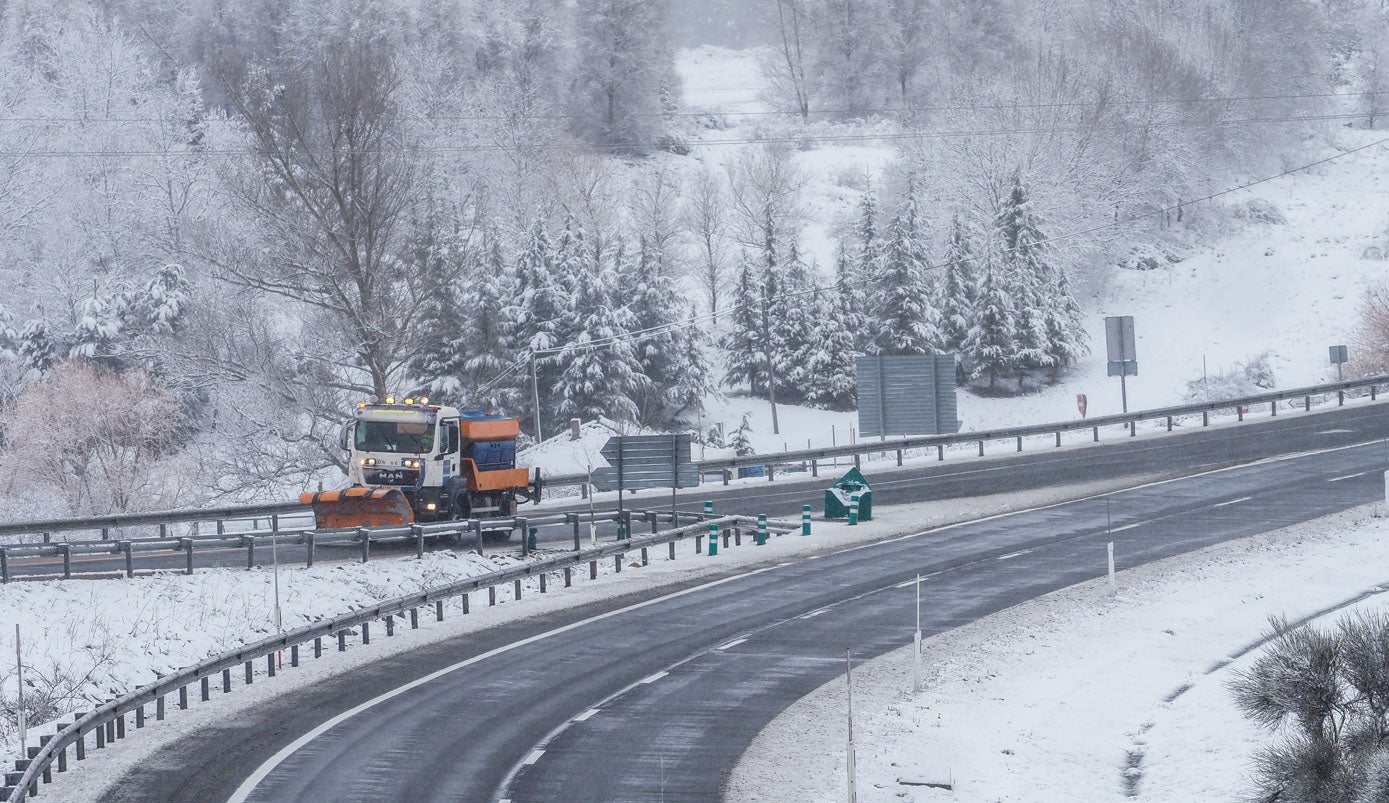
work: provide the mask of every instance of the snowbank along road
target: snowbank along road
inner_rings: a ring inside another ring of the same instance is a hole
[[[907,644],[913,624],[913,577],[927,574],[924,630],[933,634],[1104,572],[1106,541],[1115,541],[1120,569],[1313,518],[1380,498],[1389,412],[1373,406],[1052,455],[1030,455],[989,465],[880,483],[882,503],[924,497],[960,484],[979,494],[1062,477],[1113,476],[1158,470],[1189,475],[1112,494],[949,527],[634,598],[623,598],[442,642],[401,661],[381,662],[255,708],[178,745],[158,763],[128,772],[108,800],[708,800],[720,797],[730,770],[761,727],[792,701],[842,673],[845,647],[866,659]],[[774,513],[811,500],[814,489],[769,489],[754,499]]]

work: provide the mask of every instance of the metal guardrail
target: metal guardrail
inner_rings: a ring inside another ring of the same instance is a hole
[[[127,716],[133,714],[136,730],[145,727],[147,705],[155,704],[155,720],[164,719],[166,697],[177,692],[179,709],[189,708],[189,686],[198,686],[201,701],[210,701],[212,679],[219,675],[223,694],[231,691],[231,670],[243,666],[246,684],[254,681],[254,663],[264,657],[267,676],[275,676],[282,651],[290,650],[290,666],[298,666],[300,646],[312,643],[315,657],[323,655],[323,640],[337,638],[337,651],[345,651],[347,635],[359,635],[362,644],[370,644],[370,624],[384,619],[387,637],[394,635],[396,616],[408,617],[411,629],[418,628],[419,610],[433,605],[437,621],[444,617],[444,600],[462,596],[464,614],[468,613],[467,594],[499,586],[514,582],[516,598],[520,599],[522,579],[539,575],[541,593],[545,593],[548,574],[563,571],[566,587],[570,584],[574,567],[590,563],[590,577],[596,577],[598,561],[612,556],[620,573],[625,554],[640,551],[645,565],[649,548],[669,543],[671,560],[675,558],[675,543],[694,537],[696,552],[703,552],[700,542],[716,524],[740,538],[742,528],[758,528],[759,520],[745,516],[706,517],[699,513],[646,513],[648,521],[668,517],[676,528],[628,539],[585,551],[551,557],[386,601],[374,606],[262,640],[187,667],[75,717],[75,721],[60,728],[56,734],[40,737],[40,745],[28,749],[25,757],[15,762],[15,771],[0,773],[0,801],[22,803],[30,796],[37,796],[40,782],[51,783],[54,766],[59,773],[67,771],[69,747],[75,747],[76,760],[85,759],[87,734],[95,734],[98,749],[127,734]],[[767,521],[767,532],[800,531],[801,522]],[[680,526],[681,518],[696,523]]]
[[[699,461],[696,465],[702,473],[758,466],[770,468],[777,465],[810,463],[813,468],[819,460],[881,452],[935,447],[942,451],[945,447],[1052,434],[1057,435],[1059,445],[1060,433],[1094,429],[1097,441],[1099,428],[1129,424],[1131,434],[1136,434],[1136,423],[1167,418],[1169,432],[1175,419],[1203,413],[1203,425],[1209,424],[1209,413],[1230,409],[1243,421],[1244,408],[1267,403],[1274,404],[1273,415],[1277,414],[1276,403],[1301,398],[1311,407],[1311,398],[1337,394],[1338,401],[1343,404],[1347,391],[1368,389],[1372,401],[1376,400],[1380,386],[1389,385],[1389,375],[1265,393],[1243,397],[1160,408],[1072,421],[941,435],[919,436],[863,442],[832,447]]]
[[[831,447],[696,461],[695,466],[700,473],[722,473],[726,485],[733,469],[764,466],[772,478],[776,465],[807,465],[817,477],[819,460],[895,451],[900,454],[909,449],[938,448],[938,458],[943,460],[945,447],[979,443],[994,441],[1019,439],[1040,435],[1056,434],[1059,446],[1061,433],[1093,429],[1097,441],[1100,428],[1128,424],[1133,435],[1138,422],[1167,418],[1169,431],[1175,418],[1203,414],[1203,425],[1209,423],[1209,413],[1232,409],[1243,420],[1242,408],[1272,402],[1275,416],[1277,402],[1303,398],[1310,409],[1312,398],[1336,394],[1341,403],[1348,391],[1368,390],[1372,400],[1377,400],[1379,387],[1389,385],[1389,376],[1378,376],[1328,384],[1178,406],[1064,422],[950,434],[867,441]],[[309,512],[309,508],[297,502],[119,515],[0,524],[0,536],[87,530],[108,530],[134,526],[162,526],[198,522],[216,522]],[[545,476],[545,487],[583,486],[588,478],[582,474]]]
[[[599,510],[592,513],[560,513],[537,516],[465,520],[387,527],[323,530],[303,529],[281,530],[276,523],[268,530],[194,536],[88,541],[0,546],[0,585],[15,579],[46,579],[53,575],[18,575],[11,571],[10,560],[40,557],[62,557],[62,579],[72,578],[72,557],[86,555],[124,556],[124,577],[135,577],[137,554],[180,552],[185,556],[184,574],[194,574],[194,557],[197,549],[246,549],[246,569],[255,568],[257,548],[267,546],[301,546],[306,548],[305,563],[309,568],[315,564],[317,546],[356,545],[360,550],[360,562],[369,562],[372,543],[414,540],[417,558],[424,554],[426,538],[470,535],[476,538],[478,553],[483,554],[483,533],[521,530],[525,533],[531,527],[572,525],[574,529],[574,550],[580,550],[579,523],[590,519],[603,522],[622,521],[630,533],[634,511]],[[528,541],[523,537],[521,546],[523,556],[529,552]]]

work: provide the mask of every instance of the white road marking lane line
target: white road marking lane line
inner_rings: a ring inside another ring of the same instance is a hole
[[[1220,508],[1237,504],[1251,500],[1253,496],[1248,496],[1216,504],[1212,507]]]
[[[748,638],[740,638],[716,648],[718,650],[726,650],[746,642]]]
[[[1130,524],[1112,528],[1109,532],[1113,533],[1133,529],[1143,525],[1148,522],[1137,522]]]
[[[260,765],[229,797],[228,803],[244,803],[259,783],[291,755],[329,730],[367,710],[439,678],[507,652],[607,619],[770,571],[778,567],[764,567],[593,616],[508,644],[441,669],[384,693],[330,719],[287,745]],[[1240,470],[1323,455],[1377,446],[1382,443],[1382,438],[1370,441],[1265,458],[1237,465],[1201,471],[1184,476],[1154,481],[1074,499],[1029,507],[891,537],[875,543],[857,545],[837,550],[832,554],[841,554],[900,542],[924,536],[1084,502]],[[796,618],[810,618],[826,612],[822,609]],[[922,478],[913,478],[911,482],[921,482]]]
[[[599,713],[599,709],[595,708],[586,711],[581,714],[574,717],[572,721],[579,722],[585,721]]]
[[[1369,471],[1364,471],[1358,473],[1346,475],[1328,479],[1327,482],[1339,482],[1348,479],[1360,477],[1370,473]]]
[[[527,766],[535,764],[543,755],[545,751],[541,749],[537,749],[530,753],[524,761],[522,766]]]
[[[668,675],[668,671],[660,671],[649,676],[639,681],[639,684],[650,684]]]
[[[1002,561],[1025,555],[1031,553],[1032,550],[1028,549],[1007,554],[999,557],[997,560]]]

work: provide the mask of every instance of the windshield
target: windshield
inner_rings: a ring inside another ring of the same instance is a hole
[[[355,446],[358,451],[379,452],[397,452],[419,454],[426,454],[432,451],[434,443],[434,425],[423,422],[358,421],[355,431]]]

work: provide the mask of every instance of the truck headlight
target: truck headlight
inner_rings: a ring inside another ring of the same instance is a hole
[[[407,468],[411,468],[418,469],[420,466],[420,460],[416,459],[405,459],[403,462],[403,466]]]
[[[361,466],[374,466],[377,464],[377,460],[374,458],[369,457],[361,459]]]

